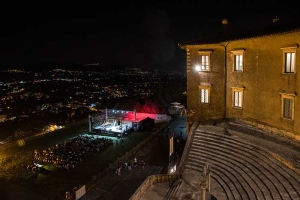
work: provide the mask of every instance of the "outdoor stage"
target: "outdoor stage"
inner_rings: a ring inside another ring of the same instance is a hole
[[[103,125],[99,126],[97,126],[93,127],[94,131],[98,134],[110,136],[126,136],[131,129],[133,127],[126,126],[125,127],[110,125],[101,126]]]
[[[89,132],[103,135],[118,136],[125,136],[131,131],[147,130],[151,130],[154,126],[154,122],[170,121],[170,116],[163,114],[138,113],[134,111],[115,110],[111,110],[105,109],[94,115],[89,117]]]

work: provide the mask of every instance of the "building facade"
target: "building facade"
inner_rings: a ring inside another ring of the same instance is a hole
[[[282,26],[277,24],[261,30],[243,33],[232,33],[226,32],[196,41],[179,44],[179,47],[186,51],[187,61],[187,123],[191,124],[196,121],[209,120],[232,120],[247,123],[258,127],[265,130],[283,134],[300,140],[300,101],[299,96],[300,78],[298,74],[300,71],[300,28],[292,26]]]

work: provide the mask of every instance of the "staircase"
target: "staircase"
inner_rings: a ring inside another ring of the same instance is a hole
[[[176,199],[178,189],[179,189],[182,182],[183,181],[179,180],[177,181],[171,186],[169,188],[166,195],[165,194],[164,200],[172,200]]]

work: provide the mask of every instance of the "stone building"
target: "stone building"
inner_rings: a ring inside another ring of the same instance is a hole
[[[300,78],[297,71],[300,71],[300,55],[299,51],[300,39],[300,26],[293,24],[281,24],[274,20],[270,27],[266,27],[262,29],[243,32],[234,32],[226,29],[228,21],[225,18],[222,22],[225,31],[220,34],[213,35],[195,41],[178,44],[180,48],[186,50],[187,66],[187,125],[191,124],[196,121],[211,120],[209,121],[226,120],[232,121],[253,125],[261,129],[272,132],[286,135],[295,139],[300,140],[300,102],[299,97],[300,87]]]

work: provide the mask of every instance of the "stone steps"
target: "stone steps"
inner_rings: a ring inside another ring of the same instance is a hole
[[[218,154],[217,156],[222,160],[228,160],[233,163],[231,164],[237,165],[240,169],[249,171],[247,172],[250,173],[254,174],[259,173],[265,175],[264,179],[268,179],[272,182],[280,181],[287,185],[290,184],[287,180],[287,178],[283,176],[280,176],[280,170],[278,170],[274,171],[273,169],[274,165],[268,163],[264,163],[262,160],[254,159],[253,160],[254,155],[248,154],[250,155],[245,154],[243,155],[244,152],[238,152],[237,149],[231,152],[226,151],[226,150],[227,146],[221,146],[221,144],[212,147],[213,143],[207,143],[203,143],[200,145],[202,146],[197,148],[194,153],[199,153],[209,151],[211,151],[206,153],[209,155],[207,159],[209,159]],[[230,148],[228,149],[227,150],[230,150]],[[198,151],[200,150],[201,152]],[[234,154],[236,153],[237,155]]]
[[[169,188],[164,198],[164,200],[172,200],[176,198],[177,194],[177,192],[179,188],[181,185],[182,181],[179,180],[177,181],[170,187]]]
[[[226,194],[233,196],[232,200],[233,199],[258,199],[262,196],[271,196],[267,193],[262,195],[263,191],[269,192],[266,186],[261,186],[261,190],[255,181],[251,179],[251,176],[247,177],[246,173],[239,173],[234,171],[234,169],[230,168],[230,164],[218,159],[214,159],[209,161],[212,163],[212,177],[218,180],[221,179],[223,184],[227,186]],[[197,171],[198,170],[202,169],[202,167],[207,161],[207,157],[199,157],[198,155],[194,155],[190,158],[198,161],[194,161],[192,166],[188,166],[190,161],[187,162],[186,168],[193,169]],[[254,196],[258,198],[249,198]],[[219,162],[219,164],[215,163]]]
[[[262,149],[255,146],[238,140],[227,136],[221,136],[224,140],[228,139],[222,147],[221,151],[229,150],[231,154],[235,152],[237,157],[244,156],[248,157],[252,162],[248,164],[255,162],[268,169],[273,169],[275,170],[274,174],[278,175],[279,174],[292,186],[297,185],[293,188],[300,194],[300,187],[299,182],[300,178],[299,174],[298,174],[276,159],[270,154]],[[198,133],[198,136],[194,138],[194,144],[199,146],[201,146],[204,141],[207,143],[212,142],[214,146],[217,139],[218,144],[222,145],[222,141],[220,141],[220,136],[215,134],[211,134],[210,136],[204,135],[200,141],[197,139],[201,133]],[[269,168],[265,163],[270,165],[273,167]]]
[[[219,186],[220,187],[221,187],[223,192],[218,192],[218,196],[221,196],[220,199],[224,199],[226,195],[226,199],[234,199],[233,196],[232,192],[220,174],[214,173],[214,176],[211,176],[211,181],[212,183],[210,184],[214,184],[213,183],[214,180]],[[217,177],[219,178],[214,178]],[[205,164],[204,162],[203,164]]]
[[[288,185],[288,183],[286,183],[286,179],[285,178],[281,178],[281,180],[276,180],[277,176],[273,176],[273,174],[279,175],[278,174],[280,170],[272,174],[271,172],[273,168],[268,166],[263,166],[264,162],[259,162],[259,164],[261,164],[260,168],[257,169],[260,170],[265,170],[262,174],[267,174],[266,169],[270,174],[269,175],[264,177],[264,180],[269,179],[270,182],[275,183],[276,183],[284,185]],[[287,191],[284,191],[285,188],[282,189],[282,187],[276,187],[282,195],[282,196],[286,196]],[[224,148],[228,148],[227,147],[223,147],[223,149],[219,149],[216,150],[216,153],[218,153],[222,150],[224,151]],[[273,186],[269,184],[268,187],[275,187],[275,185]],[[230,154],[225,153],[225,157],[229,155]],[[271,169],[271,171],[268,171],[268,169]],[[240,155],[239,153],[238,157]],[[204,142],[202,145],[203,146]],[[226,158],[229,159],[231,158]],[[210,150],[212,150],[211,148]],[[253,158],[253,155],[252,156]]]
[[[269,153],[265,150],[261,148],[256,146],[236,139],[231,137],[221,135],[222,138],[223,136],[223,140],[230,140],[226,142],[226,147],[225,147],[223,147],[229,149],[227,147],[233,148],[234,149],[230,149],[230,151],[234,151],[236,148],[240,148],[243,152],[241,153],[248,152],[248,157],[250,153],[250,156],[257,161],[267,162],[272,165],[273,165],[276,170],[279,166],[279,169],[277,173],[284,174],[282,175],[289,178],[287,179],[293,183],[291,184],[299,184],[299,181],[300,175],[286,166],[286,165],[280,162]],[[211,142],[215,142],[215,138],[219,144],[221,142],[223,141],[220,141],[220,134],[210,134],[209,138],[207,135],[201,135],[206,137],[201,139],[208,140],[210,139],[214,141]],[[299,187],[295,187],[295,189],[298,189],[298,193],[300,193]],[[197,134],[200,135],[201,133]],[[196,140],[193,141],[197,142]]]
[[[230,136],[211,132],[208,133],[196,130],[195,133],[185,166],[185,170],[192,170],[202,172],[203,167],[208,160],[212,165],[212,171],[211,176],[219,186],[226,194],[229,199],[266,199],[300,199],[300,176],[292,170],[272,156],[268,151],[256,146],[239,140]],[[212,195],[215,191],[211,191]]]

